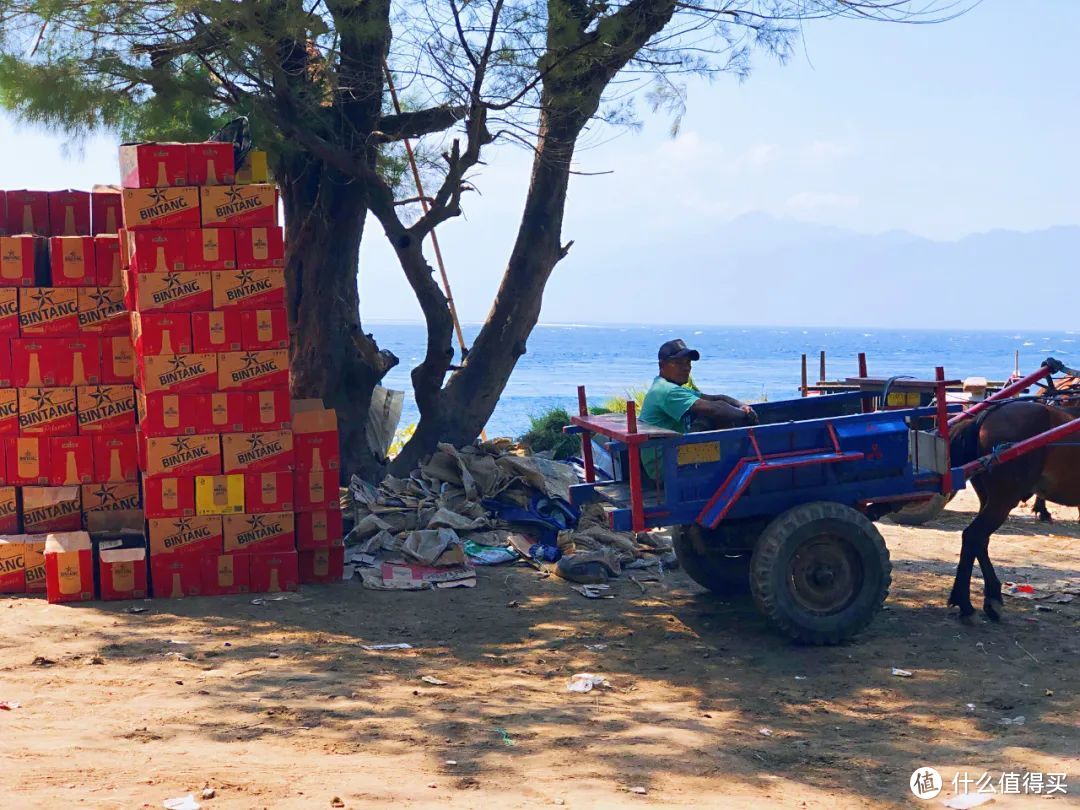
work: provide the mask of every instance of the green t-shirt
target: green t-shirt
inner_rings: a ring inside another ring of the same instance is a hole
[[[644,399],[639,416],[640,420],[654,426],[684,434],[689,431],[691,418],[690,411],[692,406],[702,395],[695,389],[677,385],[657,375]],[[647,444],[643,446],[641,455],[644,468],[652,479],[660,480],[662,454],[659,448],[652,448]]]

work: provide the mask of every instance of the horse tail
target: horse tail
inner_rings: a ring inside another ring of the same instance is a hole
[[[955,425],[949,432],[950,450],[950,463],[954,466],[966,464],[976,459],[979,455],[979,428],[981,423],[981,419],[969,419]]]

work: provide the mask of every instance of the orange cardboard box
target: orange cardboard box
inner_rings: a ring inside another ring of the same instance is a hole
[[[18,337],[19,333],[18,306],[18,289],[14,288],[0,287],[0,340]]]
[[[91,235],[91,193],[86,191],[68,189],[48,192],[50,227],[50,234],[55,237]]]
[[[95,595],[92,546],[89,534],[76,530],[52,532],[47,536],[45,546],[46,588],[48,603],[58,603],[93,600]]]
[[[232,185],[235,181],[235,171],[233,145],[231,142],[186,143],[189,184],[197,186]]]
[[[192,339],[194,350],[198,352],[216,352],[239,351],[242,347],[242,321],[240,312],[231,310],[220,311],[198,312],[192,313]]]
[[[75,288],[53,287],[24,287],[20,289],[19,312],[20,334],[25,337],[36,336],[48,337],[65,336],[76,336],[80,333],[79,321],[78,292]]]
[[[130,385],[116,385],[114,386],[81,386],[76,389],[76,399],[80,434],[95,433],[127,433],[133,435],[136,422],[135,417],[135,400],[134,387]]]
[[[275,309],[247,310],[240,312],[242,349],[246,351],[257,351],[277,349],[288,349],[290,340],[286,313],[284,307]]]
[[[86,484],[81,487],[82,512],[84,516],[92,513],[136,510],[140,510],[140,496],[138,483],[132,482],[113,482]]]
[[[19,518],[16,491],[14,486],[0,487],[0,533],[8,534],[18,532]],[[7,440],[0,440],[2,442]]]
[[[58,387],[56,388],[19,388],[19,412],[20,434],[24,436],[43,435],[64,435],[73,436],[78,434],[78,413],[75,387]]]
[[[145,548],[119,548],[99,551],[99,575],[101,599],[105,601],[139,599],[146,597],[148,592],[147,583],[147,554]]]
[[[106,287],[122,287],[122,275],[120,241],[119,235],[114,234],[100,234],[94,237],[95,263],[97,270],[97,286]]]
[[[312,550],[298,551],[298,581],[302,584],[330,584],[343,581],[345,547],[336,547]]]
[[[103,337],[101,383],[107,385],[132,383],[135,375],[135,355],[130,336]]]
[[[4,438],[3,442],[5,457],[5,479],[8,484],[19,486],[43,485],[48,483],[50,467],[48,436],[20,436]]]
[[[0,236],[0,285],[12,287],[30,287],[45,281],[48,275],[48,241],[38,236],[21,234],[9,236]]]
[[[141,437],[140,444],[141,469],[145,477],[154,476],[173,476],[216,475],[222,473],[222,454],[220,437],[216,434],[195,434],[197,435],[162,437]]]
[[[188,266],[187,261],[188,239],[192,229],[160,229],[126,230],[122,231],[125,266],[135,274],[183,272],[196,269]]]
[[[56,287],[69,287],[96,286],[97,282],[96,254],[93,237],[88,235],[76,236],[52,236],[49,241],[51,284]]]
[[[25,568],[26,544],[23,536],[0,536],[0,593],[6,594],[17,593],[25,593],[26,589]]]
[[[22,489],[23,522],[25,530],[29,533],[39,533],[77,531],[81,526],[81,492],[79,486],[52,487],[43,487],[27,486]]]
[[[128,336],[130,332],[130,314],[126,309],[122,287],[85,287],[78,290],[78,318],[81,332],[111,336]]]
[[[129,273],[124,276],[125,296],[130,298],[135,310],[141,312],[155,311],[168,312],[190,312],[210,309],[213,304],[213,296],[210,272],[175,272],[173,273],[156,273],[134,274]]]
[[[120,189],[114,186],[96,185],[91,192],[91,232],[95,235],[111,235],[117,233],[122,223],[122,197]]]
[[[271,227],[277,225],[277,188],[270,184],[252,184],[240,186],[205,186],[200,189],[200,202],[202,218],[202,227]]]
[[[203,595],[225,595],[249,593],[250,570],[249,555],[243,554],[224,554],[222,555],[203,555],[200,559],[202,570],[202,581]]]
[[[131,333],[137,356],[142,357],[157,355],[192,354],[191,314],[187,313],[136,312],[131,314]]]
[[[261,391],[247,394],[246,399],[244,423],[246,431],[265,431],[290,430],[292,422],[291,402],[288,390],[284,389],[278,389],[270,391]]]
[[[102,344],[99,338],[92,336],[79,337],[41,338],[19,338],[11,340],[12,359],[14,363],[11,373],[12,384],[17,387],[46,387],[97,384],[103,376],[101,365]]]
[[[267,473],[244,473],[245,511],[249,514],[260,514],[274,512],[293,512],[293,472],[271,472]]]
[[[152,229],[179,229],[200,227],[200,209],[198,188],[185,186],[170,188],[125,188],[122,192],[122,208],[123,226],[125,230]]]
[[[112,435],[108,434],[98,434],[93,436],[94,470],[94,481],[104,483],[130,482],[138,480],[138,439],[133,429],[130,433]]]
[[[338,508],[326,510],[298,513],[296,517],[297,547],[302,550],[343,546],[343,514]]]
[[[273,593],[298,590],[298,559],[296,550],[276,552],[260,552],[250,554],[250,593]]]
[[[0,388],[0,436],[19,436],[18,405],[18,391],[13,388]],[[0,462],[0,478],[3,478],[3,466]]]
[[[288,471],[292,470],[294,461],[293,438],[291,431],[276,431],[270,432],[236,433],[222,435],[222,457],[224,473],[245,472],[263,472]]]
[[[11,234],[33,234],[46,237],[50,235],[48,191],[7,190],[6,195],[6,233]]]
[[[46,580],[44,552],[46,541],[46,534],[27,534],[22,536],[25,541],[25,569],[26,593],[46,593]]]
[[[235,243],[234,230],[226,228],[203,228],[185,231],[187,269],[197,271],[208,271],[231,270],[235,268]]]
[[[195,515],[195,490],[194,477],[186,476],[182,477],[162,477],[148,478],[143,481],[144,495],[144,510],[147,518],[171,518],[190,517]]]
[[[148,532],[151,557],[166,555],[186,555],[223,554],[222,518],[218,516],[202,516],[198,517],[164,518],[148,520]]]
[[[80,485],[94,482],[93,438],[89,436],[61,436],[49,438],[50,472],[49,484],[55,487]]]
[[[149,355],[140,358],[137,382],[141,390],[147,393],[163,391],[178,393],[191,393],[212,392],[218,388],[218,361],[219,355],[210,353],[202,354],[170,355]]]
[[[290,512],[224,515],[223,519],[224,551],[228,554],[240,554],[252,552],[290,551],[295,548],[295,530],[294,515]]]
[[[271,227],[238,228],[235,233],[236,255],[236,269],[273,268],[284,269],[285,256],[283,232],[280,226]]]
[[[289,389],[289,359],[287,350],[268,350],[249,352],[225,352],[218,354],[218,369],[217,388],[221,390],[259,390]]]
[[[285,275],[280,269],[265,269],[254,269],[218,271],[213,272],[213,308],[218,309],[285,309]]]
[[[294,472],[294,510],[298,512],[321,511],[333,508],[339,504],[339,470],[330,470],[316,469],[311,471]]]
[[[152,590],[155,598],[182,598],[188,596],[199,596],[202,592],[202,571],[201,554],[169,554],[155,557],[152,552],[150,560]]]
[[[122,186],[126,189],[139,189],[152,190],[159,187],[188,186],[188,150],[186,144],[166,142],[161,143],[147,142],[122,144],[119,153]]]
[[[295,435],[296,457],[296,470],[305,472],[318,469],[337,470],[340,465],[340,454],[336,415],[335,411],[324,408],[320,399],[307,399],[293,401],[293,430]]]

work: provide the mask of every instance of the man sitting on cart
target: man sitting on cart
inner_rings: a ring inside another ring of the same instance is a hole
[[[682,339],[674,339],[661,344],[658,353],[659,371],[645,397],[639,416],[640,420],[653,426],[685,434],[691,431],[722,429],[757,423],[757,416],[750,406],[732,397],[720,394],[704,394],[690,384],[691,363],[700,359],[700,352],[689,348]],[[642,459],[647,474],[656,481],[659,476],[660,452],[647,446],[643,448]]]

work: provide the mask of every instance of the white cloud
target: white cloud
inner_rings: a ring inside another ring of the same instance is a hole
[[[825,140],[818,140],[804,146],[800,151],[800,156],[803,161],[815,165],[834,162],[853,153],[854,149],[851,144],[837,141]]]
[[[830,192],[821,192],[803,191],[790,196],[785,202],[784,207],[792,213],[807,216],[841,210],[849,210],[859,207],[861,200],[857,195],[845,194]]]

